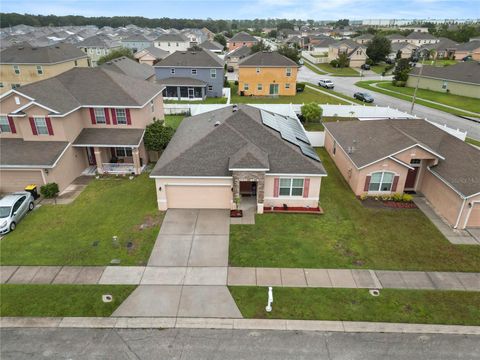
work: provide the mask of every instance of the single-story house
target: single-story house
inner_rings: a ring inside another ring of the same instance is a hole
[[[264,207],[290,206],[295,207],[319,207],[321,180],[327,174],[317,154],[310,144],[298,119],[280,115],[246,105],[231,105],[220,109],[185,118],[180,125],[171,141],[161,156],[150,175],[155,180],[158,206],[161,211],[171,208],[208,208],[231,209],[235,208],[234,199],[241,196],[256,197],[257,213],[263,213]]]
[[[407,87],[416,87],[418,82],[419,88],[441,92],[448,91],[453,94],[480,99],[480,63],[472,60],[467,62],[461,62],[453,65],[442,67],[424,65],[420,76],[420,68],[413,68],[406,83]]]
[[[414,192],[423,194],[437,213],[447,221],[453,228],[480,227],[480,154],[479,150],[431,124],[421,119],[350,121],[325,123],[325,148],[356,195],[380,195],[394,193]]]
[[[459,60],[465,58],[463,57],[471,56],[473,60],[478,61],[480,61],[480,40],[472,40],[466,43],[459,44],[455,52],[455,58]]]

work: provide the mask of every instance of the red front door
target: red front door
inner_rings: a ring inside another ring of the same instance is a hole
[[[409,169],[405,183],[405,189],[414,189],[415,187],[416,180],[418,169],[416,166],[413,170]]]
[[[94,151],[93,147],[88,147],[86,148],[88,161],[89,165],[96,165],[96,160]]]

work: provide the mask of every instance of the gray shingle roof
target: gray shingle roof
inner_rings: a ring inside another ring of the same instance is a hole
[[[268,154],[252,143],[248,143],[248,144],[239,150],[229,158],[229,169],[269,169],[269,165]]]
[[[75,146],[87,146],[91,145],[100,146],[102,145],[107,146],[138,146],[143,136],[145,129],[122,129],[100,128],[84,128],[72,144]]]
[[[245,45],[230,52],[226,55],[226,58],[238,57],[240,58],[245,57],[251,54],[251,48]]]
[[[257,42],[258,40],[256,38],[249,34],[245,32],[239,32],[233,36],[229,41],[230,42]]]
[[[20,87],[16,91],[32,98],[37,102],[45,106],[62,114],[70,111],[80,106],[142,106],[162,90],[161,86],[156,84],[124,75],[114,71],[99,67],[100,68],[74,68],[54,77]]]
[[[405,39],[406,39],[405,36],[404,36],[400,34],[390,34],[392,35],[387,35],[386,38],[390,40]]]
[[[480,192],[480,151],[429,123],[420,119],[414,120],[385,120],[336,122],[323,124],[342,148],[346,150],[350,147],[354,148],[349,156],[357,167],[362,167],[414,145],[418,144],[446,158],[430,169],[437,174],[466,197]]]
[[[478,40],[473,40],[475,41],[470,41],[466,43],[463,43],[458,45],[457,50],[464,51],[469,51],[473,50],[478,49],[480,48],[480,41]]]
[[[143,80],[147,80],[155,75],[155,71],[153,67],[149,65],[145,64],[141,64],[127,57],[123,56],[115,59],[101,65],[105,69],[113,71],[129,76]]]
[[[134,34],[122,39],[122,42],[151,42],[151,41],[141,34]]]
[[[479,85],[480,83],[480,63],[473,61],[467,62],[460,62],[456,64],[448,66],[443,67],[439,67],[426,65],[423,66],[422,77],[426,77],[444,80],[457,81],[471,83]],[[413,68],[409,75],[419,75],[420,69],[418,68]]]
[[[1,155],[0,160],[0,168],[4,167],[15,166],[49,167],[51,167],[64,151],[68,145],[68,142],[56,141],[25,141],[22,139],[13,139],[3,138],[0,142],[0,151]]]
[[[78,47],[83,47],[102,48],[111,49],[109,48],[121,47],[121,43],[117,41],[106,35],[105,35],[99,34],[101,35],[96,35],[89,37],[82,41],[77,43],[75,46]]]
[[[85,53],[71,44],[61,43],[44,47],[33,47],[27,43],[22,43],[10,47],[0,52],[0,64],[52,64],[59,63],[75,59],[84,58],[88,56]]]
[[[416,48],[416,46],[411,44],[407,42],[396,42],[391,44],[391,52],[397,52],[402,49],[409,46],[415,48]]]
[[[262,51],[253,54],[245,58],[239,62],[239,67],[263,67],[261,66],[270,67],[296,67],[298,66],[294,61],[287,57],[282,55],[277,52],[268,52]]]
[[[219,43],[215,41],[206,40],[199,45],[200,47],[209,50],[223,50],[224,46]]]
[[[153,176],[231,176],[230,163],[246,166],[253,166],[266,165],[266,158],[264,154],[268,154],[268,163],[271,173],[298,174],[327,174],[321,163],[303,155],[299,147],[283,140],[279,133],[263,124],[260,110],[247,105],[239,105],[238,111],[232,112],[232,106],[186,118],[182,121],[173,138],[157,163],[151,174]]]
[[[409,39],[422,40],[434,39],[438,39],[437,38],[429,33],[421,32],[417,32],[415,31],[411,33],[405,38]]]
[[[207,50],[203,50],[199,51],[177,51],[173,53],[157,63],[154,67],[216,67],[214,68],[224,67],[223,60],[216,55]]]
[[[155,41],[160,42],[185,42],[189,41],[184,35],[177,33],[179,34],[173,33],[166,33],[168,34],[163,34],[156,38]]]

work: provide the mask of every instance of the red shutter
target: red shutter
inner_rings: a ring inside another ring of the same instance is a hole
[[[109,125],[110,125],[110,113],[108,109],[109,108],[104,108],[104,112],[106,120],[106,124]]]
[[[130,109],[125,109],[127,121],[127,125],[131,125],[131,120]]]
[[[51,121],[52,120],[48,117],[46,117],[45,120],[48,132],[48,134],[52,136],[53,135],[54,135],[53,129]]]
[[[365,180],[364,191],[366,192],[368,191],[371,178],[371,176],[366,176]]]
[[[397,189],[398,182],[399,180],[399,176],[394,176],[392,187],[392,190],[390,191],[395,192]]]
[[[7,117],[10,128],[12,133],[16,133],[16,129],[15,124],[12,117],[10,116]]]
[[[91,108],[89,109],[90,113],[91,121],[92,124],[96,124],[96,120],[95,113],[93,108]]]
[[[278,197],[279,195],[279,178],[274,178],[274,197]]]
[[[117,125],[117,121],[115,108],[114,110],[112,107],[111,111],[112,117],[112,123],[113,125]]]
[[[34,120],[34,118],[33,117],[29,117],[29,120],[33,135],[38,135],[36,127]]]
[[[308,198],[309,194],[309,191],[310,179],[306,178],[308,179],[304,179],[304,183],[303,196],[304,198]]]

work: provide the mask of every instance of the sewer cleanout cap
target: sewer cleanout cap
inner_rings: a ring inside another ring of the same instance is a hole
[[[380,295],[380,291],[377,289],[370,289],[369,291],[370,295],[374,296],[375,297],[381,296]]]
[[[109,303],[113,301],[113,296],[109,294],[106,294],[102,295],[102,301],[105,303]]]

